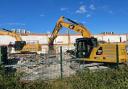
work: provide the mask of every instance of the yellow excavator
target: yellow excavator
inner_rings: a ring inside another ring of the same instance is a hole
[[[18,34],[15,32],[5,29],[0,29],[0,35],[8,35],[14,37],[16,40],[14,44],[11,44],[11,43],[7,46],[12,47],[13,47],[17,53],[38,53],[36,52],[41,51],[41,46],[38,42],[34,44],[29,44],[25,42],[27,41],[23,41],[19,34]]]
[[[50,38],[49,39],[49,51],[52,50],[54,50],[54,46],[53,44],[56,37],[57,37],[59,32],[62,28],[63,27],[73,30],[77,32],[82,33],[80,34],[84,37],[82,38],[77,38],[75,44],[75,55],[78,60],[83,61],[93,62],[108,63],[126,63],[128,59],[126,47],[126,44],[124,43],[99,43],[96,38],[92,37],[90,31],[84,26],[83,25],[76,22],[68,18],[61,16],[63,17],[60,17],[56,24],[54,29],[52,33]]]

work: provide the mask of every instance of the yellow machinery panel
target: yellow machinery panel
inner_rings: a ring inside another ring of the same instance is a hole
[[[42,50],[40,49],[42,49],[40,44],[36,43],[38,44],[26,44],[20,52],[37,52]]]
[[[31,52],[29,53],[33,52],[36,52],[37,54],[37,52],[42,50],[41,46],[42,45],[38,43],[40,42],[32,43],[33,44],[29,43],[26,44],[26,41],[23,41],[20,35],[20,34],[17,33],[6,29],[0,29],[0,35],[8,35],[14,37],[16,39],[15,44],[10,44],[9,43],[9,47],[11,45],[11,47],[14,47],[16,52],[20,53],[20,52],[24,53],[22,52]]]
[[[125,63],[128,59],[127,53],[126,50],[125,44],[121,43],[116,44],[112,43],[106,43],[104,44],[100,44],[98,47],[94,48],[93,49],[91,53],[89,58],[81,58],[80,60],[88,61],[97,62],[101,62],[104,63],[102,62],[117,63]]]
[[[57,21],[54,29],[49,39],[48,45],[49,47],[49,51],[52,50],[54,50],[53,44],[55,39],[57,38],[59,32],[62,28],[63,27],[73,30],[77,32],[82,33],[80,34],[84,37],[82,38],[80,38],[76,39],[75,46],[75,54],[76,58],[80,59],[79,60],[96,62],[100,62],[105,63],[103,62],[112,63],[124,63],[126,62],[128,57],[127,56],[126,48],[126,44],[122,43],[109,43],[99,44],[99,43],[96,38],[92,37],[91,32],[84,26],[68,18],[61,16],[63,17],[60,17],[58,21]]]

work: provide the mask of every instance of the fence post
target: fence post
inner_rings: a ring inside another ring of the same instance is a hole
[[[117,64],[117,68],[119,65],[119,53],[118,42],[116,45],[116,56]]]
[[[63,63],[62,56],[62,46],[60,46],[60,67],[61,75],[61,79],[63,79],[63,68],[62,61]]]

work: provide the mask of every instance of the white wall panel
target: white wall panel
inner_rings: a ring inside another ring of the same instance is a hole
[[[94,35],[94,38],[95,36],[98,40],[102,40],[108,42],[108,41],[113,42],[120,42],[120,38],[122,42],[125,42],[126,40],[126,35]]]
[[[15,42],[15,38],[14,38],[10,36],[4,35],[0,35],[0,45],[7,45],[11,42]]]
[[[79,35],[77,36],[70,36],[70,43],[75,43],[75,41],[77,38],[81,38],[83,37]]]
[[[48,42],[48,36],[44,36],[46,35],[42,36],[39,35],[39,36],[34,35],[36,36],[32,35],[28,35],[30,36],[22,36],[22,40],[29,41],[39,41],[40,44],[47,44]]]
[[[43,45],[42,48],[42,53],[47,53],[48,49],[48,46],[45,44],[48,44],[48,36],[46,35],[30,35],[26,36],[22,36],[22,39],[26,41],[39,41],[39,43]],[[94,35],[94,37],[95,37],[99,40],[103,40],[109,42],[107,41],[114,42],[120,42],[120,38],[122,41],[123,42],[127,41],[126,40],[126,36],[125,34],[121,35],[103,35],[99,34],[101,35]],[[67,35],[59,35],[55,40],[55,42],[53,43],[58,44],[62,44],[64,52],[65,51],[68,49],[74,49],[74,46],[72,46],[68,47],[68,45],[66,46],[65,44],[68,44],[69,41],[67,40],[69,40]],[[10,42],[14,42],[15,40],[16,39],[10,36],[0,35],[0,45],[8,45]],[[79,35],[70,35],[70,43],[72,43],[72,44],[76,42],[74,41],[78,38],[80,38],[83,36]],[[59,47],[61,45],[55,45]]]
[[[103,40],[107,42],[119,42],[120,40],[119,36],[113,36],[109,35],[111,36],[106,35],[108,36],[103,36]]]
[[[121,39],[122,43],[123,42],[127,41],[127,39],[126,35],[120,35]]]
[[[68,36],[59,36],[55,39],[54,43],[57,44],[68,44]]]
[[[102,41],[103,40],[103,36],[101,35],[96,36],[98,35],[94,35],[95,38],[97,38],[97,40]]]

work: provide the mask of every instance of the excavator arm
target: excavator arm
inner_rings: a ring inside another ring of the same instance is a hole
[[[16,51],[17,50],[22,50],[24,46],[25,44],[26,46],[26,42],[24,41],[22,41],[21,37],[19,37],[21,36],[16,33],[12,31],[5,29],[0,29],[0,35],[8,35],[15,38],[16,39],[15,44],[9,44],[8,46],[14,47]]]
[[[91,37],[91,33],[87,30],[87,28],[82,25],[78,23],[76,23],[76,22],[64,17],[60,17],[60,18],[57,22],[55,27],[52,33],[50,38],[49,39],[49,55],[51,50],[51,52],[55,52],[54,51],[53,43],[55,39],[58,35],[58,33],[61,29],[63,27],[70,29],[77,32],[82,33],[80,34],[84,37],[82,38],[77,38],[75,44],[75,51],[73,51],[74,56],[77,58],[77,62],[78,60],[83,61],[93,62],[110,63],[117,63],[115,64],[123,63],[127,62],[127,53],[125,49],[126,48],[126,44],[118,43],[114,44],[116,43],[108,43],[100,44],[98,40],[97,42],[97,39],[93,37]],[[123,50],[123,55],[122,53]]]
[[[17,40],[15,41],[22,41],[21,37],[14,32],[6,29],[0,29],[0,35],[8,35],[13,37]]]
[[[34,52],[41,51],[41,45],[39,43],[31,44],[26,43],[26,41],[23,41],[19,34],[18,34],[15,32],[5,29],[0,29],[0,35],[8,35],[15,38],[16,39],[15,44],[10,44],[7,46],[15,48],[15,51],[24,53],[25,52],[31,52],[29,53]]]
[[[72,30],[77,32],[81,33],[81,35],[85,38],[90,38],[91,37],[91,33],[89,32],[87,28],[80,24],[68,18],[66,18],[62,16],[63,17],[60,17],[56,24],[56,25],[52,33],[50,38],[49,39],[49,44],[48,42],[49,46],[49,50],[52,49],[53,49],[53,45],[54,41],[58,35],[58,34],[62,27],[64,27]]]

